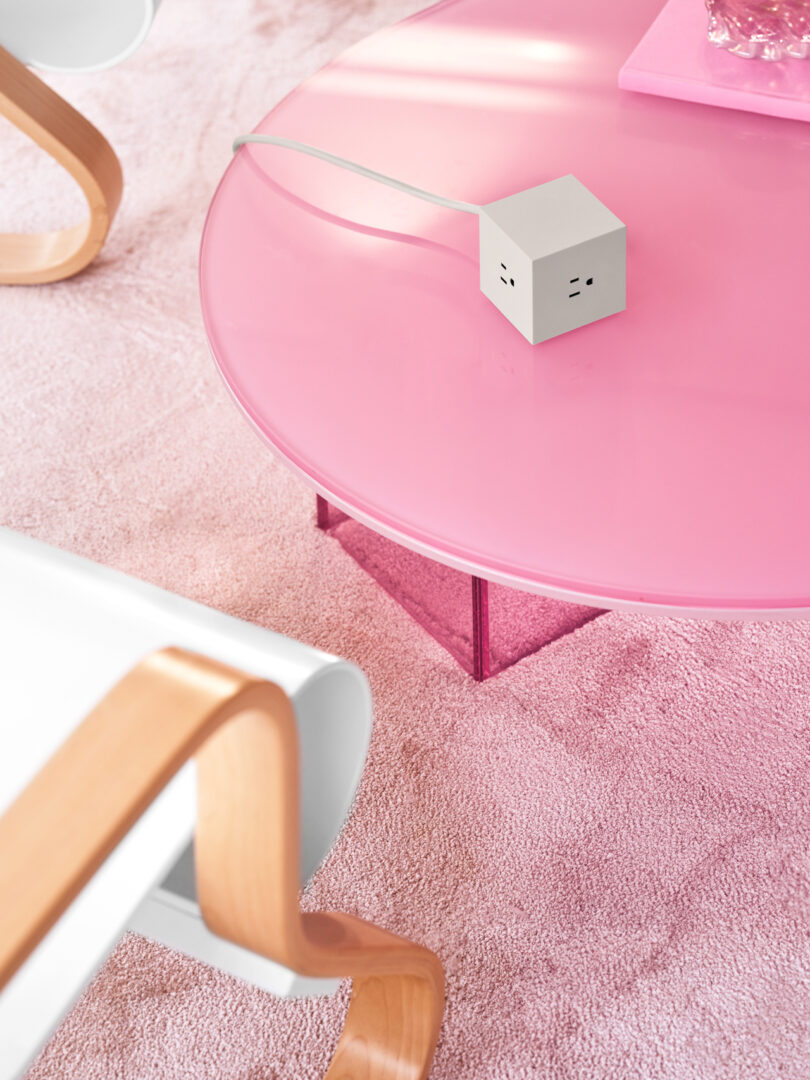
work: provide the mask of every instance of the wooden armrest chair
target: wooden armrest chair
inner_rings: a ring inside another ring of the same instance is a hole
[[[157,8],[157,0],[117,0],[99,4],[96,0],[0,0],[0,112],[63,166],[78,183],[88,203],[89,215],[84,221],[61,230],[27,234],[0,234],[0,284],[36,284],[56,281],[78,273],[94,259],[102,247],[121,199],[123,184],[122,170],[115,152],[99,130],[27,68],[26,64],[52,71],[96,71],[120,62],[133,52],[145,38]]]
[[[0,729],[0,1080],[17,1080],[128,925],[283,995],[330,992],[345,975],[354,978],[346,1025],[326,1077],[416,1080],[429,1072],[443,1010],[443,973],[437,958],[428,950],[346,914],[301,914],[298,909],[299,882],[307,880],[331,845],[350,807],[365,759],[372,717],[367,683],[356,666],[10,532],[0,529],[0,664],[3,702]]]

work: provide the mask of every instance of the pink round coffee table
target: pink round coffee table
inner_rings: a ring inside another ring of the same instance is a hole
[[[206,329],[219,369],[240,406],[267,442],[327,500],[400,544],[483,578],[573,602],[716,617],[804,617],[810,613],[810,272],[810,125],[625,92],[617,88],[617,72],[651,22],[662,0],[545,0],[449,0],[356,46],[302,85],[265,118],[256,130],[297,138],[450,197],[483,203],[568,173],[576,176],[628,225],[628,311],[532,348],[478,291],[476,221],[473,217],[426,204],[309,158],[268,146],[244,146],[231,162],[213,200],[201,245],[201,292]]]

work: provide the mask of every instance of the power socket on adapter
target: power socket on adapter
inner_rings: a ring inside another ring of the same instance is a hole
[[[481,290],[531,344],[536,344],[626,309],[626,226],[571,174],[485,205],[480,212],[480,284]]]

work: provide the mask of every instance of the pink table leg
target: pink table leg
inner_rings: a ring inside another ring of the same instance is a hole
[[[328,530],[330,523],[330,506],[327,500],[320,495],[316,495],[317,521],[317,527],[322,530]]]
[[[343,548],[422,626],[447,650],[476,681],[484,681],[560,637],[576,629],[602,613],[600,609],[565,603],[511,589],[453,569],[406,549],[353,520],[321,496],[317,496],[317,527],[339,540]]]
[[[473,644],[473,676],[476,681],[483,681],[490,676],[490,651],[488,597],[488,582],[484,579],[473,576],[472,581]]]

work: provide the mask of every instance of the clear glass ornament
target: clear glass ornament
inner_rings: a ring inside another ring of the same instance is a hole
[[[743,58],[758,58],[769,61],[780,61],[790,59],[802,59],[810,57],[810,0],[706,0],[709,17],[709,41],[717,47],[726,49]]]

